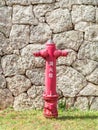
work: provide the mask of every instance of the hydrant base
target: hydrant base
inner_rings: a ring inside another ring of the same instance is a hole
[[[58,118],[58,114],[50,115],[52,114],[47,115],[44,113],[43,112],[44,117],[49,118]]]
[[[58,95],[45,95],[44,93],[43,97],[45,101],[44,110],[44,116],[47,118],[57,118],[58,116],[57,105]]]

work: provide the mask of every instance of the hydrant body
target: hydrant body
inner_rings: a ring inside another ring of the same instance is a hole
[[[32,53],[35,55],[33,56],[39,57],[39,56],[43,57],[46,61],[45,76],[45,90],[43,96],[44,101],[45,99],[44,112],[44,116],[47,117],[51,118],[54,117],[58,117],[57,105],[58,95],[56,91],[56,59],[60,56],[67,56],[68,52],[66,51],[57,50],[54,43],[50,40],[46,43],[46,49],[44,50],[42,50],[38,52]]]

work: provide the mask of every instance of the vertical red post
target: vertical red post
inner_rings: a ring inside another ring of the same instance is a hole
[[[46,61],[45,77],[45,90],[43,95],[44,101],[45,99],[44,112],[44,116],[49,118],[56,117],[54,118],[58,117],[57,105],[58,95],[56,91],[56,59],[61,56],[67,56],[68,52],[67,51],[57,50],[54,43],[50,40],[46,43],[46,49],[44,50],[42,50],[38,52],[32,53],[35,55],[33,56],[39,57],[39,56],[43,57]]]

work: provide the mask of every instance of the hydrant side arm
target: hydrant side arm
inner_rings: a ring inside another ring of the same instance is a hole
[[[36,51],[38,52],[33,52],[33,55],[36,57],[40,57],[41,55],[40,56],[40,51]]]
[[[69,53],[65,50],[57,50],[54,52],[54,57],[55,55],[56,59],[61,56],[67,56],[68,54]]]
[[[40,51],[41,56],[44,58],[48,57],[48,50],[44,50]]]
[[[34,52],[33,51],[33,55],[36,57],[40,57],[45,58],[48,56],[48,51],[46,50],[40,50],[42,51]]]
[[[62,55],[60,56],[67,56],[68,55],[68,51],[64,50],[62,50]]]

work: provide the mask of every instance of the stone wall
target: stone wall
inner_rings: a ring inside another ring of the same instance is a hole
[[[41,49],[45,47],[45,43],[48,39],[52,38],[56,44],[59,49],[64,49],[71,50],[67,58],[59,58],[57,62],[57,83],[59,98],[60,99],[66,100],[66,108],[75,107],[75,108],[84,109],[98,110],[98,0],[0,0],[0,110],[12,105],[16,111],[17,110],[36,108],[42,108],[43,106],[42,94],[44,89],[44,73],[45,63],[43,59],[39,58],[35,58],[32,54],[33,51]]]

